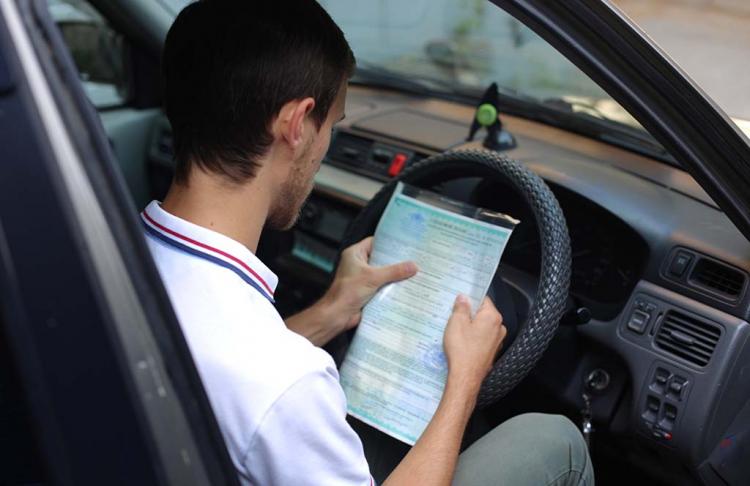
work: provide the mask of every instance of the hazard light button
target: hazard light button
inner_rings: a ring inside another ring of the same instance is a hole
[[[395,177],[402,171],[406,164],[408,158],[406,154],[401,153],[397,153],[391,160],[390,165],[388,169],[388,175],[391,177]]]

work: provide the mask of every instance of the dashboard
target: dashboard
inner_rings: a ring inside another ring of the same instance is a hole
[[[572,270],[570,291],[577,307],[584,307],[588,309],[592,317],[604,320],[614,318],[623,307],[644,269],[649,253],[645,240],[636,232],[616,216],[587,199],[557,184],[549,184],[565,215],[571,241]],[[539,236],[533,215],[520,197],[512,192],[511,188],[497,182],[480,184],[470,201],[479,206],[506,212],[525,223],[518,226],[507,246],[503,259],[509,265],[533,275],[540,275],[541,251]],[[497,194],[505,194],[502,200],[498,202]]]
[[[750,422],[750,290],[750,244],[690,175],[680,169],[580,135],[518,117],[502,116],[505,128],[514,136],[517,145],[504,153],[539,174],[554,192],[566,217],[572,244],[571,310],[586,309],[587,319],[561,327],[561,334],[575,334],[580,352],[560,371],[560,362],[541,361],[540,383],[572,410],[580,407],[581,384],[594,369],[606,372],[609,386],[594,401],[594,418],[607,430],[630,438],[629,452],[654,472],[667,463],[705,475],[729,477],[738,465],[719,444],[742,433]],[[281,277],[276,299],[281,314],[289,314],[313,302],[327,287],[346,228],[383,184],[417,161],[443,151],[462,148],[480,148],[481,132],[475,141],[465,140],[475,111],[471,106],[351,85],[348,95],[345,120],[338,126],[325,159],[315,179],[315,188],[292,232],[265,232],[257,254]],[[521,198],[502,181],[465,178],[434,189],[448,196],[502,212],[520,220],[501,261],[501,274],[522,275],[529,306],[533,304],[535,276],[539,274],[539,241],[535,220]],[[154,132],[148,168],[156,188],[168,182],[171,140],[167,124],[160,124]],[[563,356],[573,345],[566,341],[561,352],[550,350],[549,355]]]

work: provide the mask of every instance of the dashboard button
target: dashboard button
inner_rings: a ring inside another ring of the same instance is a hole
[[[372,159],[377,162],[381,163],[385,163],[389,161],[392,156],[392,152],[388,150],[380,148],[375,148],[372,153]]]
[[[668,388],[668,394],[674,398],[678,400],[682,400],[682,396],[686,385],[686,381],[678,377],[674,377],[671,381]]]
[[[670,404],[666,404],[665,406],[664,413],[664,417],[673,423],[676,419],[677,415],[677,411],[676,407]]]
[[[679,251],[674,257],[671,263],[669,270],[670,274],[676,277],[681,277],[684,275],[685,271],[690,264],[693,258],[689,253],[683,251]]]
[[[628,329],[640,334],[643,334],[649,322],[651,315],[643,311],[639,310],[634,310],[629,320],[627,325]]]
[[[668,379],[671,375],[669,371],[660,368],[656,370],[655,378],[655,382],[659,384],[664,385],[666,384]]]
[[[652,437],[658,440],[664,440],[668,441],[672,440],[673,437],[671,433],[667,431],[661,429],[657,427],[655,427],[652,431]]]
[[[398,175],[403,169],[406,163],[407,159],[407,154],[399,153],[392,157],[391,163],[388,170],[388,176],[394,177]]]
[[[655,397],[649,396],[647,400],[647,408],[650,410],[654,412],[658,412],[660,407],[660,403],[659,399]]]
[[[359,156],[360,152],[360,151],[354,148],[348,147],[344,147],[341,152],[344,156],[348,158],[355,159]]]

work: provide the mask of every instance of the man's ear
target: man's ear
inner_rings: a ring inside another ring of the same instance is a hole
[[[278,119],[280,134],[286,141],[292,149],[296,149],[304,140],[305,122],[308,116],[313,110],[315,106],[315,101],[312,97],[309,97],[298,100],[294,100],[289,102],[283,106]]]

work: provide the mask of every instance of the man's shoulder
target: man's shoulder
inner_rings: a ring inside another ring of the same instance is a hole
[[[326,352],[314,346],[305,338],[287,329],[280,315],[267,298],[247,285],[234,273],[202,259],[183,254],[157,241],[149,240],[149,245],[219,423],[234,455],[243,451],[265,415],[285,392],[306,379],[325,382],[332,386],[338,386],[338,374],[332,359]]]
[[[265,296],[247,285],[234,273],[203,260],[175,252],[170,248],[160,249],[157,241],[151,248],[172,304],[189,345],[196,360],[203,361],[221,369],[227,376],[237,373],[244,377],[249,373],[261,378],[273,375],[268,381],[280,384],[294,379],[312,369],[325,369],[333,365],[330,356],[299,335],[288,330],[277,310]]]
[[[252,318],[274,321],[278,324],[281,320],[276,310],[264,294],[250,286],[235,273],[211,261],[188,254],[158,240],[148,238],[147,242],[173,306],[182,324],[204,319],[219,319],[239,322]]]
[[[308,374],[322,374],[338,376],[332,360],[326,352],[314,346],[305,338],[287,329],[276,309],[263,295],[244,284],[235,274],[203,260],[180,254],[169,247],[162,247],[158,241],[149,243],[171,301],[207,391],[221,423],[223,415],[241,413],[244,417],[234,417],[234,421],[253,422],[281,395],[292,385]],[[251,429],[252,423],[245,423]]]

